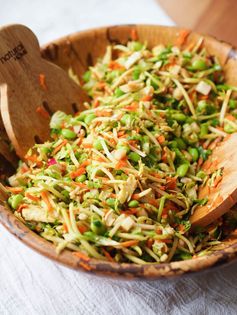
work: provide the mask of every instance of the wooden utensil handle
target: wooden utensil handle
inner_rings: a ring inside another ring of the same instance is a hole
[[[22,25],[10,25],[0,29],[0,80],[1,102],[1,112],[6,131],[18,155],[23,158],[28,149],[37,142],[43,142],[49,139],[49,123],[50,117],[55,111],[60,110],[72,114],[74,110],[81,111],[83,102],[88,99],[86,93],[74,82],[69,78],[67,73],[59,67],[47,61],[41,57],[39,44],[37,39],[31,30]]]

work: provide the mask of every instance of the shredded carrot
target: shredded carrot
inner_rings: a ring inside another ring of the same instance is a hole
[[[24,163],[23,163],[20,169],[21,169],[21,173],[26,173],[28,170],[29,172],[29,170],[28,166]]]
[[[126,160],[124,159],[120,160],[115,166],[116,171],[117,170],[123,168],[121,167],[126,167],[127,165],[127,158]]]
[[[133,200],[137,200],[141,198],[140,197],[139,194],[133,194],[132,197]]]
[[[6,187],[8,191],[9,190],[11,193],[16,194],[21,193],[24,189],[21,187]]]
[[[86,184],[78,182],[74,182],[75,185],[80,187],[81,188],[88,188],[88,186]]]
[[[201,95],[200,94],[199,99],[203,100],[207,100],[209,97],[209,95]]]
[[[201,166],[203,162],[203,158],[201,156],[198,160],[197,165],[199,168]]]
[[[182,46],[185,42],[190,32],[191,31],[187,30],[183,29],[185,30],[181,30],[178,37],[176,41],[176,45],[178,46]]]
[[[26,192],[25,194],[25,198],[26,197],[31,200],[36,202],[40,200],[40,198],[31,194]]]
[[[136,214],[138,211],[138,209],[136,208],[130,208],[126,210],[121,211],[123,210],[119,211],[122,213],[120,214],[131,215]]]
[[[88,148],[88,149],[93,147],[93,145],[89,143],[84,143],[86,142],[82,143],[82,145],[84,148]]]
[[[230,114],[228,114],[227,116],[226,114],[226,119],[227,119],[231,121],[235,121],[236,120],[234,116]]]
[[[90,261],[89,255],[88,257],[86,254],[85,254],[81,252],[77,251],[78,252],[73,252],[73,255],[87,262]]]
[[[68,228],[66,224],[67,223],[63,223],[63,228],[66,233],[68,233]]]
[[[95,108],[99,106],[100,104],[99,100],[97,99],[96,99],[93,104],[94,109]]]
[[[167,161],[167,152],[164,150],[163,150],[161,158],[162,161],[166,163]]]
[[[153,97],[149,95],[144,96],[142,99],[141,97],[141,101],[151,101]]]
[[[45,90],[47,90],[46,82],[46,78],[44,74],[39,74],[39,83],[41,87]]]
[[[131,34],[130,32],[131,38],[133,41],[139,40],[138,39],[138,34],[136,29],[134,28],[132,29],[131,30]]]
[[[21,213],[23,209],[28,207],[28,204],[22,204],[18,207],[17,212]]]
[[[156,234],[161,235],[162,233],[162,229],[158,228],[155,230]]]
[[[223,176],[217,176],[214,181],[213,186],[216,187],[217,187],[219,183],[220,183],[223,178]]]
[[[47,206],[49,212],[50,210],[50,213],[53,209],[53,208],[48,198],[48,192],[46,191],[42,191],[41,194],[41,196],[43,200]]]
[[[113,258],[108,251],[107,251],[103,248],[102,247],[102,251],[105,257],[111,262],[115,262]]]
[[[120,130],[122,131],[118,131],[118,137],[120,137],[124,136],[125,132],[124,130]]]
[[[195,44],[195,42],[192,42],[188,45],[187,50],[190,51],[194,48]]]
[[[34,163],[38,162],[38,158],[36,154],[32,154],[34,155],[25,155],[24,159],[25,157],[25,159]]]
[[[107,110],[96,110],[95,113],[96,116],[99,117],[108,117],[112,116],[112,112]]]
[[[166,188],[170,190],[174,190],[176,188],[177,184],[177,178],[175,177],[171,177],[173,178],[167,178],[167,181]]]
[[[88,271],[92,270],[92,267],[82,262],[79,262],[79,265],[84,268],[84,269]]]
[[[82,162],[80,166],[81,167],[85,167],[91,164],[91,160],[87,160],[83,162]]]
[[[39,105],[36,109],[36,112],[42,116],[42,117],[46,119],[50,119],[50,115],[46,110],[44,107],[40,106]]]
[[[119,244],[123,247],[129,247],[137,245],[139,242],[138,240],[132,240],[128,241],[122,242]]]
[[[179,232],[182,232],[182,234],[185,230],[185,226],[183,224],[179,224],[178,227]]]
[[[70,174],[70,178],[73,179],[74,179],[79,176],[86,173],[86,169],[84,167],[80,167],[79,169],[71,173]]]
[[[60,151],[63,146],[67,144],[67,140],[65,139],[64,139],[61,144],[58,145],[53,151],[52,155],[54,155],[59,151]]]
[[[152,205],[156,207],[158,207],[159,203],[158,202],[155,198],[148,198],[148,202]]]
[[[111,61],[108,66],[111,70],[115,70],[119,69],[117,70],[121,69],[121,70],[125,68],[120,64],[118,62],[112,61]]]
[[[83,225],[79,225],[78,228],[79,232],[82,234],[84,234],[87,230],[88,232],[88,228],[87,227]]]
[[[149,238],[146,243],[147,247],[151,249],[154,242],[154,240],[150,238]]]
[[[159,135],[157,138],[158,142],[161,144],[163,144],[165,142],[165,138],[164,135]]]
[[[138,103],[137,102],[133,102],[132,104],[131,102],[131,105],[124,106],[124,110],[125,109],[129,111],[136,111],[138,108]]]

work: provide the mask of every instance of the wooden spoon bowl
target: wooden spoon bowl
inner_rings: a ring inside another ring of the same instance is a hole
[[[74,269],[87,271],[94,274],[105,275],[116,277],[149,279],[167,278],[172,276],[185,274],[211,268],[237,259],[237,235],[234,233],[231,235],[219,245],[214,248],[214,252],[206,256],[190,260],[160,264],[149,264],[141,266],[133,264],[120,264],[101,261],[94,259],[89,261],[85,261],[73,255],[71,251],[65,250],[59,255],[56,254],[54,245],[47,241],[28,229],[24,224],[17,219],[9,209],[5,206],[4,201],[0,207],[0,220],[5,227],[27,245],[47,257]],[[54,63],[62,68],[67,72],[70,67],[80,77],[89,66],[95,63],[97,58],[103,55],[108,44],[115,43],[126,43],[131,37],[131,35],[136,33],[140,41],[146,41],[149,47],[159,44],[175,44],[182,29],[174,27],[168,27],[145,25],[127,25],[119,26],[107,27],[76,33],[52,42],[42,48],[42,56],[49,61]],[[237,85],[237,52],[229,44],[223,43],[209,36],[204,36],[204,43],[209,53],[217,56],[224,68],[226,80],[233,85]],[[201,35],[196,33],[190,33],[187,39],[187,42],[197,41]]]

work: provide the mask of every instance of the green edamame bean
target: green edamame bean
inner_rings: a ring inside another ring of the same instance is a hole
[[[185,122],[186,118],[186,115],[182,113],[173,113],[172,115],[172,119],[173,119],[179,122]]]
[[[97,234],[100,235],[104,234],[106,231],[106,229],[103,223],[99,220],[93,220],[92,219],[91,224],[90,226],[92,231]]]
[[[205,70],[207,66],[204,60],[200,59],[197,59],[193,61],[192,64],[192,69],[195,70]]]
[[[92,114],[88,114],[85,118],[84,121],[87,125],[91,123],[96,117],[97,116],[93,113],[90,113]]]
[[[208,104],[207,103],[205,100],[202,100],[198,102],[197,111],[200,112],[205,112]]]
[[[201,170],[202,171],[200,171],[196,174],[196,178],[197,177],[201,179],[204,179],[206,175],[206,173],[205,172]]]
[[[17,209],[21,202],[22,202],[23,198],[24,197],[20,194],[15,194],[17,195],[12,195],[8,200],[9,203],[13,209]]]
[[[199,156],[199,152],[198,152],[197,148],[189,148],[188,151],[192,157],[192,159],[194,162],[198,160]]]
[[[121,119],[121,123],[124,125],[128,125],[132,122],[131,121],[132,118],[130,114],[127,114],[123,115]]]
[[[115,207],[116,199],[114,198],[108,198],[106,201],[107,205],[110,207],[114,208]]]
[[[126,150],[127,153],[130,152],[130,147],[129,146],[122,142],[118,142],[117,146],[115,147],[118,149],[122,149]]]
[[[199,137],[202,138],[206,135],[208,134],[208,125],[209,124],[205,123],[201,125],[200,128],[200,132]]]
[[[130,157],[128,158],[134,162],[138,162],[140,159],[141,158],[139,154],[135,152],[130,152],[132,153],[129,153],[128,157]]]
[[[75,139],[77,135],[76,134],[75,132],[69,129],[62,129],[62,136],[67,139],[70,140]]]
[[[139,206],[139,202],[136,200],[132,200],[128,203],[128,207],[131,208],[135,208]]]
[[[229,125],[231,124],[226,123],[225,125],[224,123],[224,131],[230,134],[236,131],[233,127],[234,126]]]
[[[83,174],[81,175],[77,177],[76,177],[75,181],[78,182],[84,182],[87,178],[85,174]]]
[[[88,82],[90,80],[91,76],[91,71],[90,70],[86,71],[83,75],[83,78],[84,82]]]
[[[185,164],[182,164],[178,167],[176,172],[179,177],[184,177],[186,174],[189,168],[189,164],[187,163],[183,163]]]
[[[116,88],[114,93],[116,97],[119,97],[125,94],[120,88]]]
[[[132,49],[135,51],[139,51],[143,48],[143,44],[137,41],[133,41],[135,42],[132,42]]]
[[[177,144],[177,148],[181,150],[185,149],[186,148],[186,144],[182,138],[175,138],[174,140]]]
[[[97,151],[103,150],[102,141],[104,141],[100,139],[96,139],[93,144],[93,147],[97,150],[99,150]]]
[[[133,74],[132,72],[132,76],[133,80],[138,80],[140,76],[141,71],[138,69],[134,69]]]
[[[228,104],[230,109],[236,109],[237,105],[237,101],[233,99],[231,99],[229,100],[229,104]]]

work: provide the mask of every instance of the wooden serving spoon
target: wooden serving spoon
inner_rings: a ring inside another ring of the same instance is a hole
[[[199,190],[198,198],[202,199],[204,198],[208,198],[207,204],[203,206],[198,206],[191,217],[190,220],[193,226],[205,226],[211,223],[220,217],[230,209],[237,201],[237,133],[227,136],[223,142],[214,149],[211,155],[203,165],[202,169],[208,174],[211,174],[218,169],[222,169],[222,176],[217,177],[213,180],[213,184],[209,187],[208,182],[205,186],[201,186]]]
[[[73,81],[69,77],[67,73],[59,67],[41,58],[39,44],[37,39],[30,29],[22,25],[10,25],[0,29],[0,81],[1,103],[1,112],[4,125],[9,138],[13,145],[18,156],[23,159],[28,149],[36,143],[45,142],[49,137],[49,127],[50,115],[56,111],[61,110],[67,113],[72,113],[83,109],[82,103],[88,100],[86,93]]]

